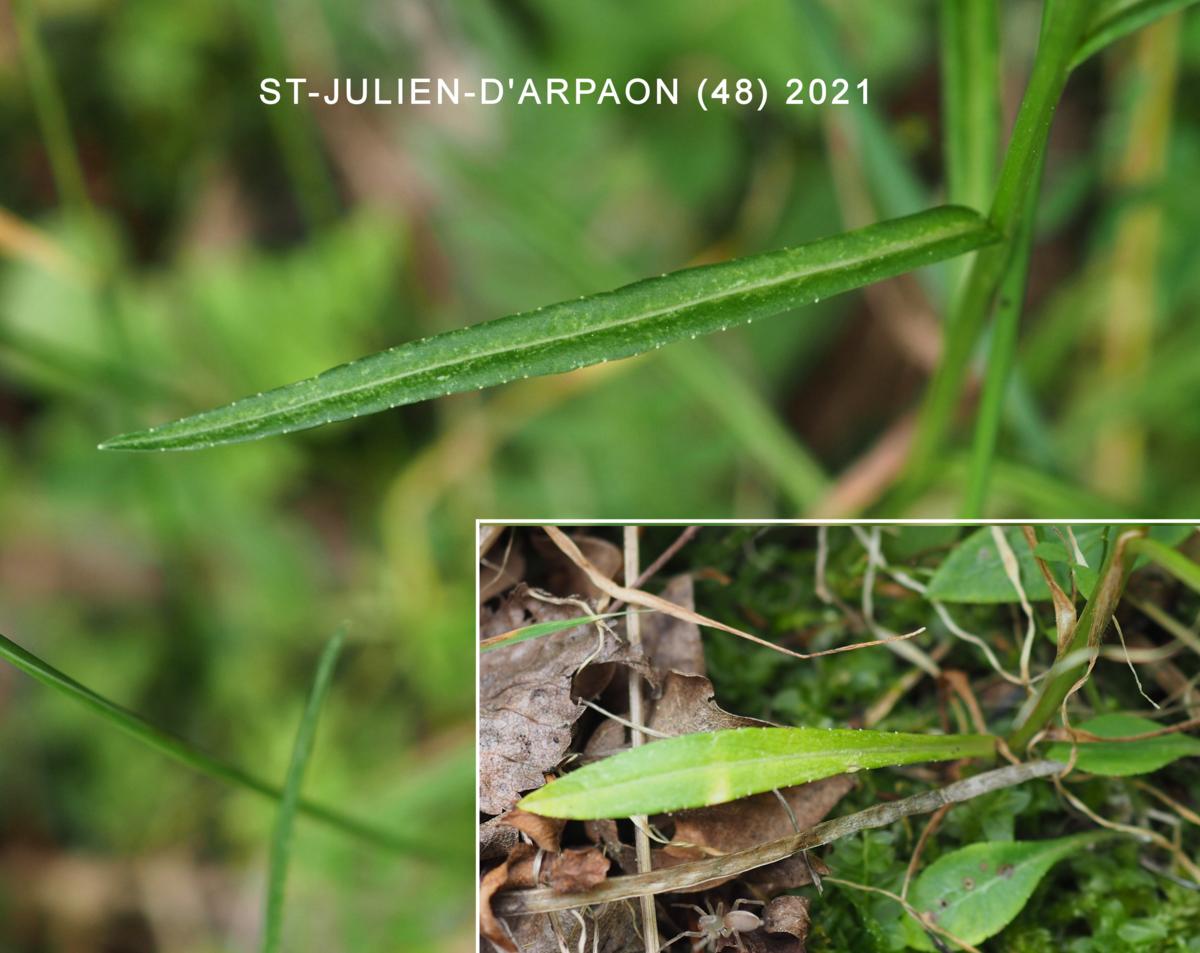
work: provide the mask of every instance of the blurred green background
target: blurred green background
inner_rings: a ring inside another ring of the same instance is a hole
[[[472,839],[472,520],[476,515],[616,517],[830,515],[870,511],[895,471],[894,448],[928,371],[947,275],[890,285],[642,359],[426,404],[282,439],[199,453],[145,456],[96,453],[98,440],[287,382],[394,343],[713,258],[777,247],[933,204],[942,190],[935,4],[745,0],[563,3],[557,0],[195,1],[16,0],[0,12],[0,630],[87,684],[227,758],[280,778],[320,645],[343,617],[356,625],[323,719],[307,792],[397,828]],[[1186,95],[1200,67],[1200,20],[1192,16],[1122,45],[1075,76],[1057,122],[1021,357],[1022,389],[1015,394],[990,508],[994,516],[1191,515],[1197,503],[1200,272],[1193,243],[1200,217],[1200,103]],[[0,950],[250,949],[256,937],[270,808],[171,766],[11,670],[0,667]],[[257,96],[261,76],[681,76],[762,76],[777,86],[840,61],[845,75],[869,78],[880,138],[863,151],[850,113],[773,107],[762,113],[639,108],[263,108]],[[288,950],[460,950],[472,943],[469,864],[397,862],[304,824],[295,856]],[[1004,4],[1007,97],[1011,116],[1034,48],[1039,3],[1013,0]],[[945,476],[906,515],[953,512],[963,459],[950,455]],[[1105,359],[1127,331],[1130,299],[1139,362]]]

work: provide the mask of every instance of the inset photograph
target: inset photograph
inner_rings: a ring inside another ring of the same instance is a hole
[[[1190,950],[1200,934],[1200,535],[1192,526],[1159,524],[515,525],[479,524],[479,935],[487,953],[654,953],[662,949],[751,953],[838,951]]]

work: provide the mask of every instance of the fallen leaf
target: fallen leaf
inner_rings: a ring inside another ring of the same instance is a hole
[[[480,935],[492,943],[495,948],[503,953],[518,953],[518,947],[509,936],[499,918],[495,916],[491,906],[491,901],[495,893],[510,883],[511,868],[530,858],[532,849],[529,845],[518,844],[505,860],[496,866],[484,873],[480,883],[479,906]]]
[[[545,588],[561,595],[574,595],[593,602],[606,593],[583,569],[568,558],[542,534],[534,532],[531,537],[533,548],[548,561]],[[623,552],[618,546],[602,538],[582,534],[570,537],[578,550],[604,580],[616,579],[623,568]]]
[[[703,676],[707,671],[700,629],[694,622],[659,613],[649,613],[640,618],[643,651],[651,668],[663,674],[674,671],[682,674]],[[670,580],[660,597],[691,611],[694,607],[694,589],[691,575],[681,575]]]
[[[711,807],[674,814],[675,829],[671,844],[660,850],[674,863],[692,861],[716,854],[724,854],[789,836],[795,832],[787,811],[774,793],[766,793]],[[838,775],[817,781],[780,790],[795,816],[798,828],[804,830],[820,822],[853,787],[855,782],[849,775]],[[817,858],[795,855],[786,859],[741,875],[741,879],[760,885],[769,892],[783,891],[812,883],[810,864],[821,874]]]
[[[503,823],[504,816],[490,818],[479,826],[479,854],[481,862],[486,863],[506,857],[519,841],[519,835],[516,829]]]
[[[784,895],[774,898],[766,907],[763,914],[764,932],[770,935],[770,939],[775,945],[770,947],[772,953],[806,953],[806,942],[811,925],[810,898],[791,895]]]
[[[547,871],[546,881],[558,893],[573,893],[587,890],[598,885],[606,878],[611,863],[598,847],[585,847],[568,849],[557,855],[546,865]]]
[[[670,672],[664,676],[660,695],[654,702],[647,726],[664,734],[675,735],[742,727],[771,727],[770,723],[733,714],[723,709],[714,702],[715,690],[708,677]]]
[[[603,690],[612,670],[596,664],[617,660],[629,661],[628,649],[610,632],[601,633],[594,625],[583,625],[541,638],[499,648],[480,657],[480,810],[487,814],[503,814],[515,805],[522,793],[542,786],[545,774],[555,769],[571,747],[573,725],[585,709],[573,693],[591,697]],[[484,638],[526,623],[573,617],[578,608],[551,604],[533,598],[526,589],[518,588],[488,620],[480,633]],[[576,675],[587,662],[587,678],[577,682]]]
[[[557,853],[560,849],[560,837],[566,821],[546,818],[516,809],[515,809],[498,818],[498,823],[507,825],[524,833],[542,850]]]

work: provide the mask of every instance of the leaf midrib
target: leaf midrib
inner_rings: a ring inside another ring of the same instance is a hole
[[[784,275],[723,289],[715,293],[695,298],[685,303],[668,306],[594,328],[541,339],[534,343],[503,347],[490,351],[479,352],[396,374],[388,377],[339,390],[332,394],[318,394],[287,407],[285,412],[296,412],[332,400],[351,396],[368,390],[390,386],[412,376],[427,374],[466,363],[489,359],[536,346],[549,345],[649,320],[688,308],[705,305],[811,276],[832,267],[826,264],[801,268]],[[912,242],[898,242],[885,251],[878,250],[837,263],[836,268],[851,268],[902,250],[903,246]],[[241,416],[229,426],[248,426],[281,413],[277,408],[252,416]],[[979,226],[974,223],[963,223],[939,237],[939,241],[962,237]],[[234,407],[236,403],[210,413],[218,414]],[[344,371],[365,359],[360,359],[342,367]],[[319,376],[309,379],[310,383],[319,380]],[[394,351],[411,345],[399,345]],[[219,423],[207,429],[217,429]],[[634,285],[626,285],[619,291]]]
[[[651,780],[655,783],[672,780],[692,773],[703,772],[716,765],[730,769],[784,761],[810,761],[853,754],[859,759],[864,753],[862,748],[837,748],[825,751],[797,752],[692,764],[656,773]],[[648,779],[643,777],[610,782],[605,785],[604,792],[621,791],[632,786],[645,786]],[[556,798],[546,798],[544,804],[552,804],[556,800],[565,800],[596,793],[593,789],[582,788],[561,795]],[[944,752],[949,746],[931,744],[907,749],[906,752]],[[856,764],[842,768],[832,773],[845,773],[862,770],[862,766]]]

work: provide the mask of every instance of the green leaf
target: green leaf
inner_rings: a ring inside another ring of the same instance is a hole
[[[244,441],[316,426],[458,392],[496,385],[525,377],[558,373],[655,349],[670,342],[709,333],[795,308],[982,247],[999,239],[995,231],[973,210],[944,206],[787,249],[643,280],[616,290],[521,313],[403,345],[327,371],[323,374],[150,430],[122,435],[101,444],[102,449],[148,450],[195,449]]]
[[[0,634],[0,657],[35,679],[89,709],[106,721],[162,754],[201,773],[275,801],[284,794],[277,786],[200,750],[188,742],[154,726],[144,719],[89,689],[14,642]],[[446,847],[431,840],[411,838],[391,833],[322,805],[301,798],[297,808],[308,816],[363,840],[399,852],[434,857],[444,856]]]
[[[1183,757],[1200,756],[1200,740],[1180,732],[1134,742],[1081,742],[1075,746],[1078,753],[1075,766],[1078,770],[1093,774],[1118,777],[1151,773]],[[1163,725],[1137,716],[1113,713],[1098,716],[1073,727],[1102,737],[1115,738],[1135,736],[1158,730]],[[1046,757],[1066,763],[1070,758],[1072,745],[1065,742],[1050,745]]]
[[[1197,0],[1108,0],[1099,4],[1086,30],[1072,62],[1072,67],[1077,66],[1100,50],[1160,18],[1194,4]]]
[[[546,636],[580,626],[651,610],[631,610],[621,612],[589,615],[560,620],[554,620],[531,624],[481,641],[480,652],[484,653],[532,639]]]
[[[312,751],[320,709],[331,685],[334,668],[345,640],[346,631],[343,625],[328,641],[321,655],[303,714],[294,741],[292,755],[277,814],[272,843],[262,947],[263,953],[273,953],[278,949],[281,932],[284,895],[293,832],[303,779]]]
[[[1016,601],[1017,593],[1004,570],[990,527],[981,527],[964,539],[946,558],[930,580],[928,598],[951,603],[1003,603]],[[1021,582],[1030,601],[1048,601],[1052,596],[1019,526],[1009,525],[1001,529],[1017,558]],[[1096,580],[1094,571],[1104,558],[1106,526],[1094,524],[1070,527],[1090,570],[1078,569],[1075,577],[1085,596],[1092,590],[1084,582]],[[1167,546],[1179,545],[1193,531],[1189,525],[1154,525],[1150,530],[1151,537]],[[1069,595],[1071,588],[1066,564],[1054,563],[1049,567]],[[1039,530],[1043,540],[1051,544],[1059,542],[1052,529],[1044,527]],[[1076,563],[1073,554],[1069,564]]]
[[[924,735],[838,729],[792,728],[743,728],[692,734],[652,742],[573,771],[528,795],[517,805],[525,811],[551,817],[581,819],[616,818],[660,813],[723,803],[754,794],[858,770],[930,761],[945,761],[993,754],[995,739],[985,735]]]
[[[1052,840],[1027,842],[989,842],[973,844],[941,857],[921,873],[908,896],[909,902],[922,915],[928,915],[936,925],[964,942],[974,945],[996,934],[1017,916],[1041,880],[1055,863],[1084,846],[1113,835],[1107,832],[1091,832]],[[905,929],[909,946],[925,950],[935,949],[929,937],[911,918],[906,918]]]

